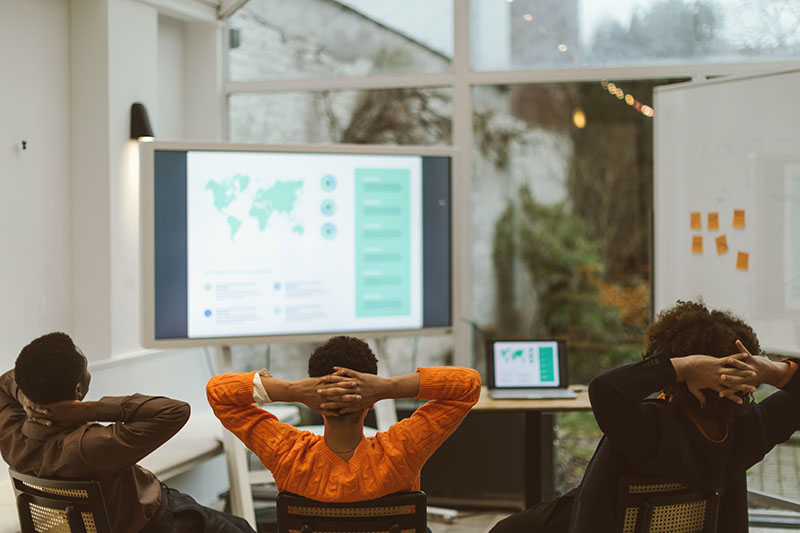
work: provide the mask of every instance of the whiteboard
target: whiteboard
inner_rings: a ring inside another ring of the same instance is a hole
[[[654,215],[654,302],[656,313],[674,305],[676,300],[702,298],[710,308],[731,310],[753,326],[766,353],[800,354],[800,67],[788,70],[659,87],[655,90]],[[716,229],[712,220],[716,212]]]

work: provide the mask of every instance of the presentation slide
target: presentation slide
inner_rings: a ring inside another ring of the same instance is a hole
[[[494,358],[495,386],[499,388],[530,387],[557,387],[560,381],[559,372],[558,343],[554,341],[547,341],[543,342],[495,342],[494,347]]]
[[[189,152],[187,162],[188,222],[188,337],[209,337],[255,335],[265,332],[286,333],[335,330],[414,329],[422,327],[421,157],[402,156]]]
[[[362,331],[410,330],[450,326],[450,158],[412,155],[185,150],[155,152],[155,339],[225,338]]]

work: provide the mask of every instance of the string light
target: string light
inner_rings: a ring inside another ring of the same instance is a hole
[[[564,52],[566,52],[568,48],[567,45],[562,43],[563,44],[559,44],[558,47],[559,51]]]
[[[532,15],[528,14],[524,14],[523,17],[524,20],[530,22],[532,19]]]
[[[577,128],[582,129],[586,126],[586,117],[584,112],[581,108],[576,108],[573,113],[572,119],[574,124]]]
[[[624,100],[626,104],[632,107],[643,115],[649,118],[653,118],[655,113],[654,108],[648,105],[643,104],[639,101],[631,94],[626,92],[615,84],[606,80],[602,80],[600,83],[601,87],[620,100]]]

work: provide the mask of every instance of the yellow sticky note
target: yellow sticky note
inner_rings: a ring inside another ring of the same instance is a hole
[[[693,236],[692,245],[692,253],[699,254],[703,254],[703,237],[698,235]]]
[[[708,212],[708,230],[719,230],[719,218],[717,212]]]
[[[691,229],[693,229],[697,230],[702,229],[701,217],[701,213],[699,212],[692,212],[691,215]]]
[[[727,253],[728,249],[727,238],[726,240],[726,235],[722,235],[716,238],[716,244],[718,256]]]
[[[739,270],[748,271],[749,267],[749,253],[739,251],[737,257],[737,263],[736,268]]]
[[[734,209],[733,226],[735,228],[745,228],[745,209]]]

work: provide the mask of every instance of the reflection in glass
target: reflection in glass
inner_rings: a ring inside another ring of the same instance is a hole
[[[800,58],[800,0],[773,1],[768,0],[643,0],[638,2],[613,0],[516,0],[512,3],[496,0],[471,0],[471,62],[474,70],[495,70],[592,66],[610,66],[778,60],[790,60]]]
[[[316,0],[250,0],[227,19],[229,35],[228,80],[244,81],[336,76],[361,76],[379,74],[433,73],[450,71],[453,45],[452,0],[342,0],[338,1]]]

